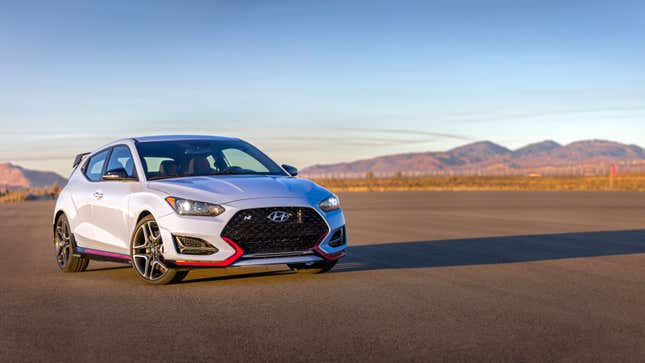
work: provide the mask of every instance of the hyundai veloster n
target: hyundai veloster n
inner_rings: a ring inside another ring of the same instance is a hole
[[[77,155],[69,181],[58,198],[55,209],[53,228],[57,263],[61,270],[68,272],[84,272],[90,260],[107,260],[131,264],[139,277],[152,284],[164,284],[182,280],[190,269],[198,268],[284,264],[297,272],[325,272],[330,270],[345,253],[348,238],[338,197],[311,181],[296,178],[297,169],[287,165],[280,166],[252,145],[239,139],[209,136],[156,136],[118,140],[92,153]]]

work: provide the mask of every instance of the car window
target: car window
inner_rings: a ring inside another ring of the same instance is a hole
[[[128,177],[135,177],[136,173],[135,172],[133,160],[131,152],[127,146],[121,145],[123,146],[117,146],[113,148],[108,165],[106,171],[112,171],[118,169],[124,169]]]
[[[143,159],[145,162],[146,170],[147,172],[152,174],[159,173],[161,166],[164,161],[166,162],[170,162],[175,163],[174,159],[169,158],[165,157],[144,157]]]
[[[226,149],[221,151],[223,155],[229,168],[237,168],[258,173],[266,173],[270,171],[264,166],[256,159],[247,153],[242,150],[234,148]]]
[[[240,140],[209,140],[185,140],[140,142],[135,145],[142,162],[146,178],[152,180],[167,178],[226,175],[267,175],[286,176],[284,170],[268,157],[252,145]]]
[[[215,171],[220,171],[220,169],[217,164],[215,157],[213,155],[209,155],[206,159],[208,160],[209,164],[210,167]]]
[[[88,162],[84,173],[89,180],[94,181],[99,181],[102,179],[103,169],[110,150],[106,150],[91,157]]]

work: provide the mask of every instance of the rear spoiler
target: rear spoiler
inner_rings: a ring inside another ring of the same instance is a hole
[[[75,159],[73,164],[73,168],[76,168],[82,161],[84,157],[90,154],[90,152],[85,152],[87,153],[82,153],[75,156]]]

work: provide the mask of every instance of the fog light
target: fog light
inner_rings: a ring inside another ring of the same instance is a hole
[[[216,247],[205,241],[201,239],[192,237],[179,236],[175,236],[174,239],[177,250],[180,254],[197,255],[208,255],[213,254],[219,251]]]

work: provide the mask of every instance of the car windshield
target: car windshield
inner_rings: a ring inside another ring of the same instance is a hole
[[[137,142],[137,148],[147,179],[152,180],[183,177],[223,175],[273,175],[286,176],[285,171],[263,153],[253,146],[245,142],[238,140],[183,140],[179,141]]]

